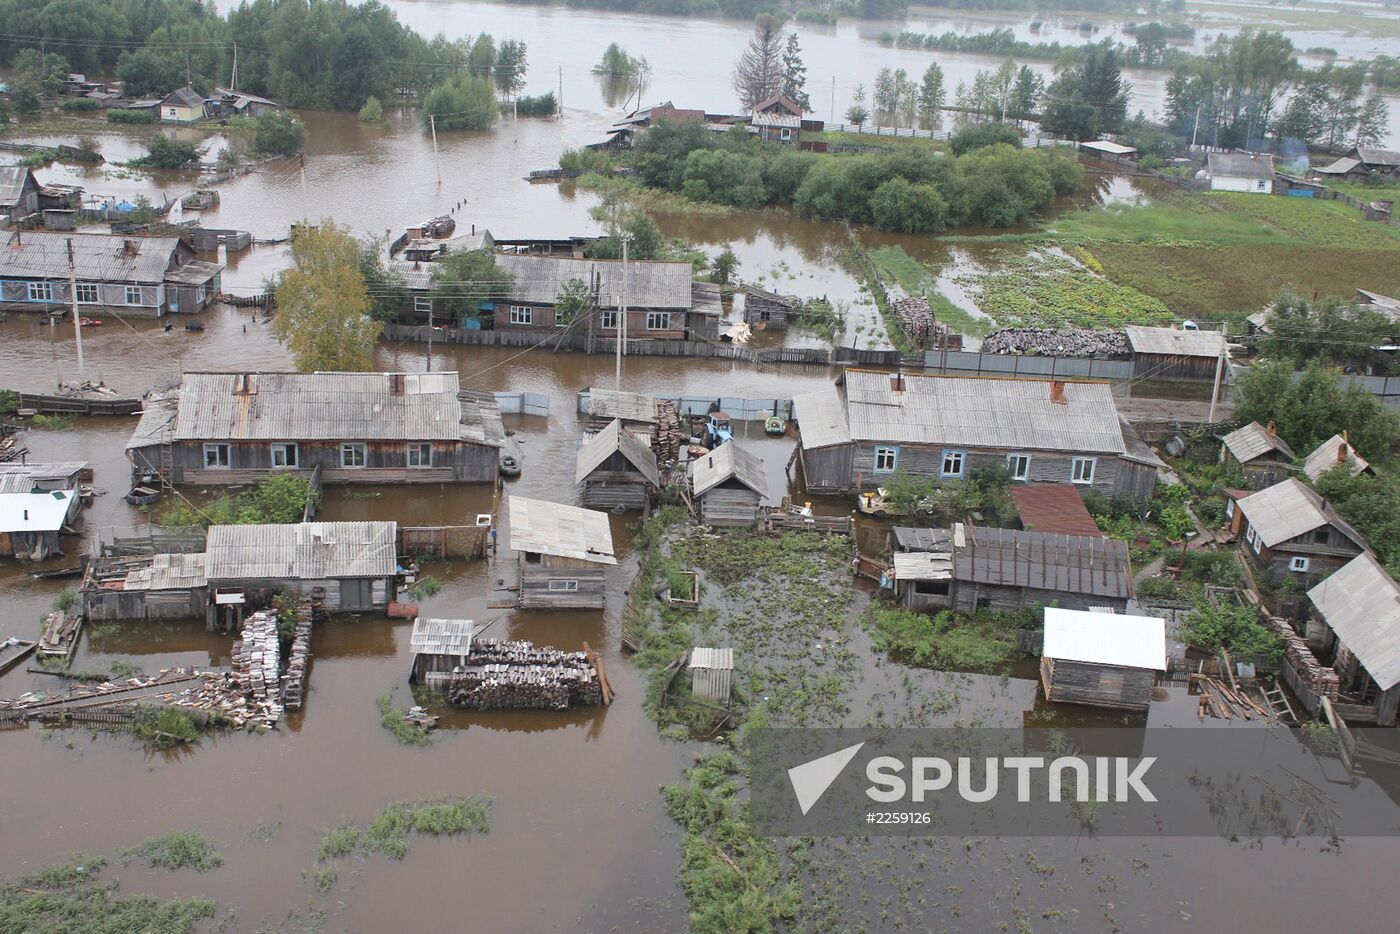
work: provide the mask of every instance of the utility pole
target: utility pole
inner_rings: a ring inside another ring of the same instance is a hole
[[[559,75],[559,86],[557,110],[557,117],[562,122],[563,104],[562,73],[562,64],[558,67]]]
[[[1193,130],[1191,144],[1193,150],[1197,143],[1197,134],[1199,126],[1199,121],[1202,105],[1198,104],[1198,106],[1193,125]]]
[[[1211,399],[1208,414],[1207,423],[1214,423],[1216,407],[1219,396],[1224,364],[1227,352],[1227,344],[1225,333],[1222,327],[1222,344],[1217,361]]]
[[[300,180],[302,192],[303,206],[303,227],[307,227],[309,220],[309,204],[305,168],[305,157],[303,152],[299,155],[300,171]]]
[[[835,122],[835,104],[836,82],[836,78],[833,74],[832,80],[830,114],[829,121],[834,124]]]
[[[237,63],[238,48],[236,42],[233,45],[233,59],[231,77],[231,85],[230,90],[236,92],[238,87],[238,61]]]
[[[69,271],[70,304],[75,330],[75,335],[80,385],[86,382],[85,376],[84,359],[81,334],[81,319],[76,290],[76,277],[73,241],[71,237],[67,239],[67,248]]]
[[[621,390],[622,361],[627,335],[627,320],[628,310],[627,306],[628,288],[628,255],[630,236],[623,235],[622,240],[622,275],[621,298],[618,327],[616,331],[615,389]]]
[[[186,57],[186,69],[187,87],[192,87],[190,59],[189,51],[186,49],[185,59]]]
[[[430,127],[431,131],[435,163],[437,181],[441,185],[441,174],[440,161],[435,124],[435,115],[430,115]]]

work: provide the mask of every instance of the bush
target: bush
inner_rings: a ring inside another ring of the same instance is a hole
[[[517,99],[515,106],[517,115],[524,117],[543,117],[554,116],[558,111],[558,102],[553,92],[548,92],[544,94],[532,97],[521,97]]]
[[[606,152],[601,150],[579,149],[570,149],[561,154],[559,161],[560,168],[566,172],[583,174],[592,173],[607,176],[613,175],[614,169],[614,164],[611,156]]]
[[[1189,615],[1180,633],[1181,640],[1189,644],[1212,650],[1223,648],[1238,658],[1245,659],[1261,656],[1277,658],[1282,652],[1282,643],[1279,637],[1260,623],[1253,607],[1227,605],[1222,607],[1200,606]]]
[[[258,152],[273,155],[291,155],[302,151],[305,147],[307,132],[304,123],[294,114],[285,110],[273,110],[256,119],[254,146]]]
[[[113,108],[107,111],[106,118],[108,122],[120,124],[153,124],[156,116],[152,110],[142,109]]]
[[[61,110],[71,112],[89,112],[96,111],[100,106],[99,101],[89,98],[71,98],[63,100],[59,105]]]
[[[1007,144],[1020,147],[1021,135],[1012,125],[996,122],[972,124],[949,137],[948,149],[953,155],[959,156],[976,149],[998,144]]]
[[[383,117],[383,108],[378,98],[372,95],[366,99],[364,104],[359,111],[358,118],[361,122],[372,123],[378,123],[382,121]]]
[[[1016,649],[1015,632],[1022,621],[1020,614],[1000,614],[985,610],[964,617],[945,610],[933,617],[903,609],[880,609],[873,612],[873,640],[878,648],[906,657],[912,664],[943,669],[986,671],[1002,666],[1010,660]]]
[[[199,150],[194,144],[172,139],[162,136],[156,136],[149,141],[146,155],[136,160],[132,164],[142,168],[159,169],[181,169],[199,162],[200,156]]]
[[[488,79],[461,72],[449,78],[428,93],[423,102],[423,122],[425,127],[434,121],[438,130],[466,129],[481,130],[491,129],[497,119],[498,111],[494,88]]]
[[[147,864],[150,868],[172,870],[191,868],[199,872],[205,872],[218,868],[223,862],[223,858],[212,842],[196,832],[173,831],[163,835],[151,838],[124,853],[122,862],[127,863],[138,859]]]

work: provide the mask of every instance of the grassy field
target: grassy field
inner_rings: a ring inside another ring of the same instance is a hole
[[[926,296],[938,321],[948,324],[954,333],[982,337],[990,333],[995,324],[987,319],[970,314],[937,291],[935,278],[916,260],[908,255],[902,247],[886,245],[871,251],[870,256],[885,281],[897,283],[907,294]]]
[[[941,150],[946,147],[946,141],[912,137],[880,136],[870,134],[829,131],[824,131],[817,134],[808,134],[803,137],[807,140],[819,140],[833,146],[857,146],[870,148],[892,150],[914,148]]]
[[[965,277],[965,283],[977,296],[978,305],[1005,327],[1119,327],[1125,324],[1165,324],[1172,320],[1172,312],[1161,301],[1130,286],[1113,281],[1063,257],[1044,254],[1018,255],[1004,252],[990,271]]]
[[[1400,181],[1384,184],[1369,184],[1362,182],[1338,180],[1326,182],[1326,187],[1363,200],[1388,200],[1400,202]]]

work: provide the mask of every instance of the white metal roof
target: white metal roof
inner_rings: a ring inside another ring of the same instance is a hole
[[[211,526],[206,536],[207,567],[209,580],[314,580],[392,577],[396,572],[397,523],[382,521],[320,522],[285,524]]]
[[[1271,547],[1319,527],[1330,524],[1349,536],[1358,546],[1366,548],[1365,541],[1328,506],[1320,495],[1295,478],[1289,479],[1256,492],[1238,501],[1238,506],[1253,529],[1261,538],[1265,546]]]
[[[602,512],[552,502],[513,495],[509,497],[510,540],[509,547],[515,551],[539,553],[610,565],[616,564],[608,515]]]
[[[1227,344],[1224,334],[1218,331],[1199,330],[1193,331],[1162,327],[1151,327],[1128,325],[1124,330],[1134,352],[1144,354],[1205,357],[1216,358],[1225,353]]]
[[[850,443],[852,438],[847,418],[844,400],[836,386],[798,395],[793,398],[794,416],[799,426],[802,448],[810,450]]]
[[[952,580],[953,558],[951,551],[946,552],[897,552],[893,554],[894,575],[896,580],[904,581],[913,580]]]
[[[1233,456],[1243,465],[1273,451],[1279,452],[1285,460],[1293,460],[1295,455],[1291,448],[1275,433],[1271,433],[1257,422],[1252,422],[1223,436],[1221,440]]]
[[[1163,618],[1117,615],[1046,607],[1044,614],[1043,657],[1120,667],[1166,670],[1166,626]]]
[[[733,670],[733,648],[729,647],[720,648],[700,647],[692,647],[689,667],[693,669],[706,669]]]
[[[1086,141],[1080,144],[1081,149],[1089,149],[1113,155],[1126,155],[1138,152],[1136,148],[1107,140]]]
[[[9,533],[40,532],[57,531],[61,529],[67,517],[75,491],[53,491],[49,492],[24,492],[0,493],[0,532]]]
[[[649,483],[659,488],[661,483],[655,455],[652,449],[634,435],[622,428],[620,420],[615,419],[579,447],[576,462],[576,483],[581,483],[614,453],[620,452],[626,460],[638,469]]]
[[[1317,447],[1305,460],[1303,469],[1306,476],[1315,481],[1323,474],[1342,463],[1346,463],[1351,476],[1355,477],[1370,468],[1369,462],[1360,456],[1347,440],[1337,433]]]
[[[443,655],[464,655],[470,653],[474,620],[417,617],[414,622],[410,643],[411,651],[416,654]]]
[[[692,461],[690,465],[693,494],[698,497],[718,485],[732,478],[737,480],[761,497],[766,496],[766,485],[761,462],[755,455],[737,446],[732,440],[715,448],[703,456]]]
[[[1400,682],[1400,587],[1370,553],[1362,553],[1308,591],[1308,596],[1317,611],[1341,641],[1352,651],[1381,690],[1387,690]]]

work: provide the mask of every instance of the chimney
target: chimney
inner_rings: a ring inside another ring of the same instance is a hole
[[[251,379],[249,373],[244,372],[235,375],[235,379],[233,393],[236,395],[246,395],[251,393]]]
[[[1066,388],[1065,382],[1061,380],[1051,380],[1049,385],[1050,403],[1057,405],[1067,405]]]
[[[891,391],[895,393],[903,393],[906,388],[904,375],[901,371],[891,376],[890,382],[891,386]]]
[[[134,256],[139,252],[140,246],[139,241],[135,239],[124,239],[122,251],[123,256]]]
[[[1338,446],[1336,459],[1336,463],[1340,465],[1346,463],[1347,457],[1348,445],[1344,439]]]
[[[397,396],[401,396],[405,394],[405,382],[406,378],[403,373],[392,373],[387,375],[389,376],[389,390],[391,395]]]
[[[29,519],[29,512],[26,508],[23,511],[23,519],[26,523]]]
[[[1276,436],[1276,423],[1271,420],[1266,427],[1266,432],[1269,437],[1272,438]]]

